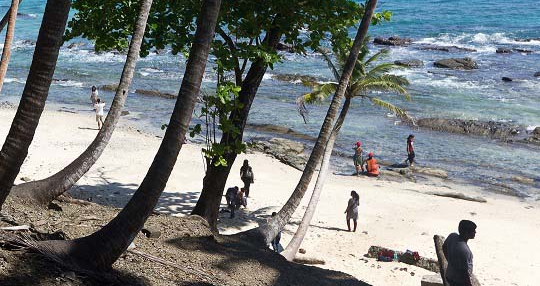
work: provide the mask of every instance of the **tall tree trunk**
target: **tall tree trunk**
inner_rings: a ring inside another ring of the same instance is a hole
[[[9,10],[9,15],[8,30],[7,28],[3,49],[0,64],[0,95],[2,89],[5,77],[10,59],[11,53],[11,47],[13,39],[14,32],[17,14],[19,4],[19,0],[12,0],[11,6]]]
[[[228,166],[215,166],[214,163],[216,159],[215,157],[210,165],[209,165],[203,180],[203,189],[195,207],[191,213],[204,217],[209,223],[214,231],[217,227],[217,219],[223,191],[232,166],[237,156],[235,152],[225,154],[225,159]],[[245,78],[242,83],[239,95],[239,100],[243,105],[243,109],[232,112],[229,118],[240,131],[238,135],[232,132],[224,132],[219,144],[234,147],[237,142],[242,140],[243,135],[250,109],[256,94],[267,68],[267,64],[262,60],[257,60],[251,66]],[[281,36],[281,32],[276,29],[271,29],[267,35],[265,41],[270,49],[275,50]]]
[[[130,84],[132,80],[136,64],[139,58],[140,47],[144,36],[148,15],[150,11],[151,3],[145,3],[141,7],[141,11],[136,21],[134,30],[123,71],[109,112],[101,130],[98,133],[96,137],[83,153],[70,164],[57,173],[47,178],[14,186],[10,195],[25,201],[37,204],[45,205],[69,189],[93,166],[105,149],[112,135],[116,125],[119,120],[127,97]]]
[[[321,166],[312,195],[309,202],[301,222],[293,237],[281,255],[285,257],[288,261],[292,261],[295,257],[306,234],[316,209],[319,199],[323,189],[324,183],[327,177],[328,173],[331,155],[332,155],[333,147],[350,106],[351,98],[347,97],[342,108],[326,146],[322,161]]]
[[[29,73],[19,106],[4,144],[0,152],[0,208],[11,189],[14,181],[27,154],[44,107],[52,80],[60,48],[63,41],[63,36],[72,0],[49,0],[46,5],[40,30],[38,36],[32,62]]]
[[[101,229],[91,235],[78,239],[66,241],[45,241],[37,243],[36,249],[45,253],[49,256],[54,256],[56,261],[61,261],[65,264],[75,269],[98,270],[107,270],[127,248],[142,228],[148,217],[154,209],[172,171],[186,136],[202,80],[210,47],[213,37],[221,0],[205,0],[202,4],[201,13],[197,21],[197,28],[177,101],[164,137],[155,157],[147,173],[140,186],[128,203],[116,217]]]
[[[334,121],[348,85],[349,81],[365,37],[376,6],[377,0],[369,0],[366,5],[365,12],[356,36],[349,56],[343,70],[338,87],[334,95],[313,150],[300,179],[295,189],[289,199],[276,216],[261,225],[257,228],[245,232],[262,243],[269,243],[287,223],[297,208],[306,191],[317,166],[322,156],[330,135]]]
[[[11,6],[10,8],[3,17],[0,21],[0,33],[3,30],[7,23],[8,23],[11,11]],[[23,1],[24,0],[19,0],[18,5],[20,5]]]

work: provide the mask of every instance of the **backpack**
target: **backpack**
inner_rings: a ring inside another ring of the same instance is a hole
[[[251,167],[250,167],[246,168],[246,169],[244,173],[244,178],[251,179],[253,178],[253,175]]]

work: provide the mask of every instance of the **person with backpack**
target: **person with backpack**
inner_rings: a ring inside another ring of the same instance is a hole
[[[243,165],[240,170],[240,175],[241,179],[244,183],[245,197],[249,197],[250,188],[250,184],[254,183],[254,176],[252,168],[249,164],[247,159],[245,159],[243,163]]]

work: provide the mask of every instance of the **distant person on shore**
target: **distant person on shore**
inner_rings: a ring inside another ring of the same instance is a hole
[[[243,160],[243,165],[240,170],[240,177],[244,184],[244,186],[246,197],[249,197],[250,188],[250,184],[254,183],[254,174],[252,168],[249,164],[247,159]]]
[[[380,167],[376,159],[372,156],[374,156],[373,152],[371,152],[368,154],[368,158],[366,161],[366,165],[367,175],[369,176],[376,177],[379,175],[379,171]]]
[[[273,250],[276,252],[280,253],[283,249],[283,248],[280,243],[281,235],[281,230],[271,242]],[[272,212],[271,216],[274,217],[278,214],[276,212]]]
[[[92,86],[91,89],[91,95],[90,97],[92,104],[96,104],[97,103],[98,95],[98,91],[96,86]]]
[[[236,201],[237,203],[236,197],[237,199],[237,193],[239,192],[239,188],[236,186],[227,189],[225,196],[228,208],[229,208],[230,212],[230,218],[234,218],[235,217]]]
[[[458,227],[459,235],[456,233],[451,233],[446,239],[443,244],[443,252],[448,262],[448,266],[446,270],[446,279],[451,286],[472,286],[473,279],[473,255],[467,244],[468,240],[475,238],[476,230],[477,225],[473,222],[468,220],[461,220]]]
[[[413,145],[414,139],[414,135],[412,134],[410,134],[407,139],[407,158],[405,162],[409,162],[407,163],[412,167],[414,163],[415,158],[415,154]]]
[[[353,148],[355,153],[353,158],[356,171],[356,175],[358,176],[360,171],[364,172],[364,169],[363,164],[364,166],[363,150],[361,147],[361,142],[359,141],[357,141],[355,146]]]
[[[346,214],[347,225],[349,233],[351,231],[350,222],[351,218],[353,220],[354,226],[353,232],[355,232],[357,227],[358,212],[359,200],[359,196],[354,190],[350,193],[351,197],[348,202],[348,205],[344,213]]]
[[[96,120],[98,124],[98,129],[101,129],[103,124],[104,109],[105,103],[106,102],[102,102],[100,98],[97,98],[95,105],[94,103],[94,107],[96,114]]]

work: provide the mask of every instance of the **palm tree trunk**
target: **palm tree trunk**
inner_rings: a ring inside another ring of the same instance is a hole
[[[133,76],[136,64],[139,58],[140,47],[144,36],[148,15],[150,11],[151,3],[146,3],[141,8],[139,16],[136,21],[134,30],[123,71],[109,112],[101,130],[98,133],[96,137],[83,153],[70,164],[57,173],[45,179],[21,184],[13,187],[11,195],[24,201],[42,205],[46,205],[73,186],[95,163],[103,152],[107,145],[120,118],[121,112],[125,103]]]
[[[98,270],[107,270],[127,248],[142,228],[148,217],[152,212],[168,180],[186,136],[199,91],[215,29],[221,0],[204,0],[202,6],[201,13],[197,21],[197,28],[177,101],[174,108],[166,133],[155,157],[142,183],[129,202],[115,218],[101,229],[91,235],[78,239],[66,241],[48,241],[38,242],[36,249],[75,269]]]
[[[343,70],[338,87],[330,105],[314,147],[300,179],[295,189],[289,199],[276,216],[256,228],[246,232],[262,243],[269,243],[287,223],[297,208],[307,189],[313,175],[316,167],[319,163],[331,133],[333,124],[343,97],[347,88],[357,58],[365,37],[378,0],[369,0],[365,7],[365,12],[356,36],[349,56]]]
[[[28,152],[28,148],[31,143],[47,98],[54,72],[60,48],[63,41],[63,36],[72,0],[49,0],[46,5],[40,30],[38,36],[32,62],[29,73],[19,106],[4,144],[0,152],[0,208],[11,189],[14,181]]]
[[[11,9],[11,8],[9,9],[0,21],[0,32],[2,31],[8,22],[10,17]],[[19,0],[18,5],[20,5],[23,1],[24,0]]]
[[[19,4],[19,0],[12,0],[11,6],[9,10],[9,15],[8,28],[6,32],[5,40],[1,58],[0,67],[0,95],[3,86],[4,80],[7,70],[10,59],[11,53],[11,47],[13,39],[14,32],[17,14]]]
[[[323,189],[324,183],[327,177],[328,173],[331,155],[332,155],[333,147],[350,106],[351,98],[347,97],[342,108],[326,146],[322,161],[321,166],[313,192],[303,217],[299,226],[293,237],[281,255],[285,257],[288,261],[292,261],[295,257],[306,234],[314,214],[321,194]]]
[[[195,207],[191,213],[204,217],[208,221],[212,229],[216,230],[217,226],[217,219],[222,196],[231,168],[237,156],[235,152],[225,154],[225,159],[227,162],[227,166],[214,166],[215,158],[208,166],[203,182],[203,189]],[[242,110],[232,112],[229,117],[235,126],[240,130],[239,134],[232,132],[224,132],[219,143],[224,146],[230,146],[234,149],[237,142],[241,141],[246,124],[250,109],[267,68],[267,64],[262,60],[257,60],[251,66],[247,73],[246,78],[242,81],[241,90],[239,94],[239,100],[243,106]],[[264,40],[270,48],[275,50],[281,36],[281,32],[276,29],[271,29]]]

